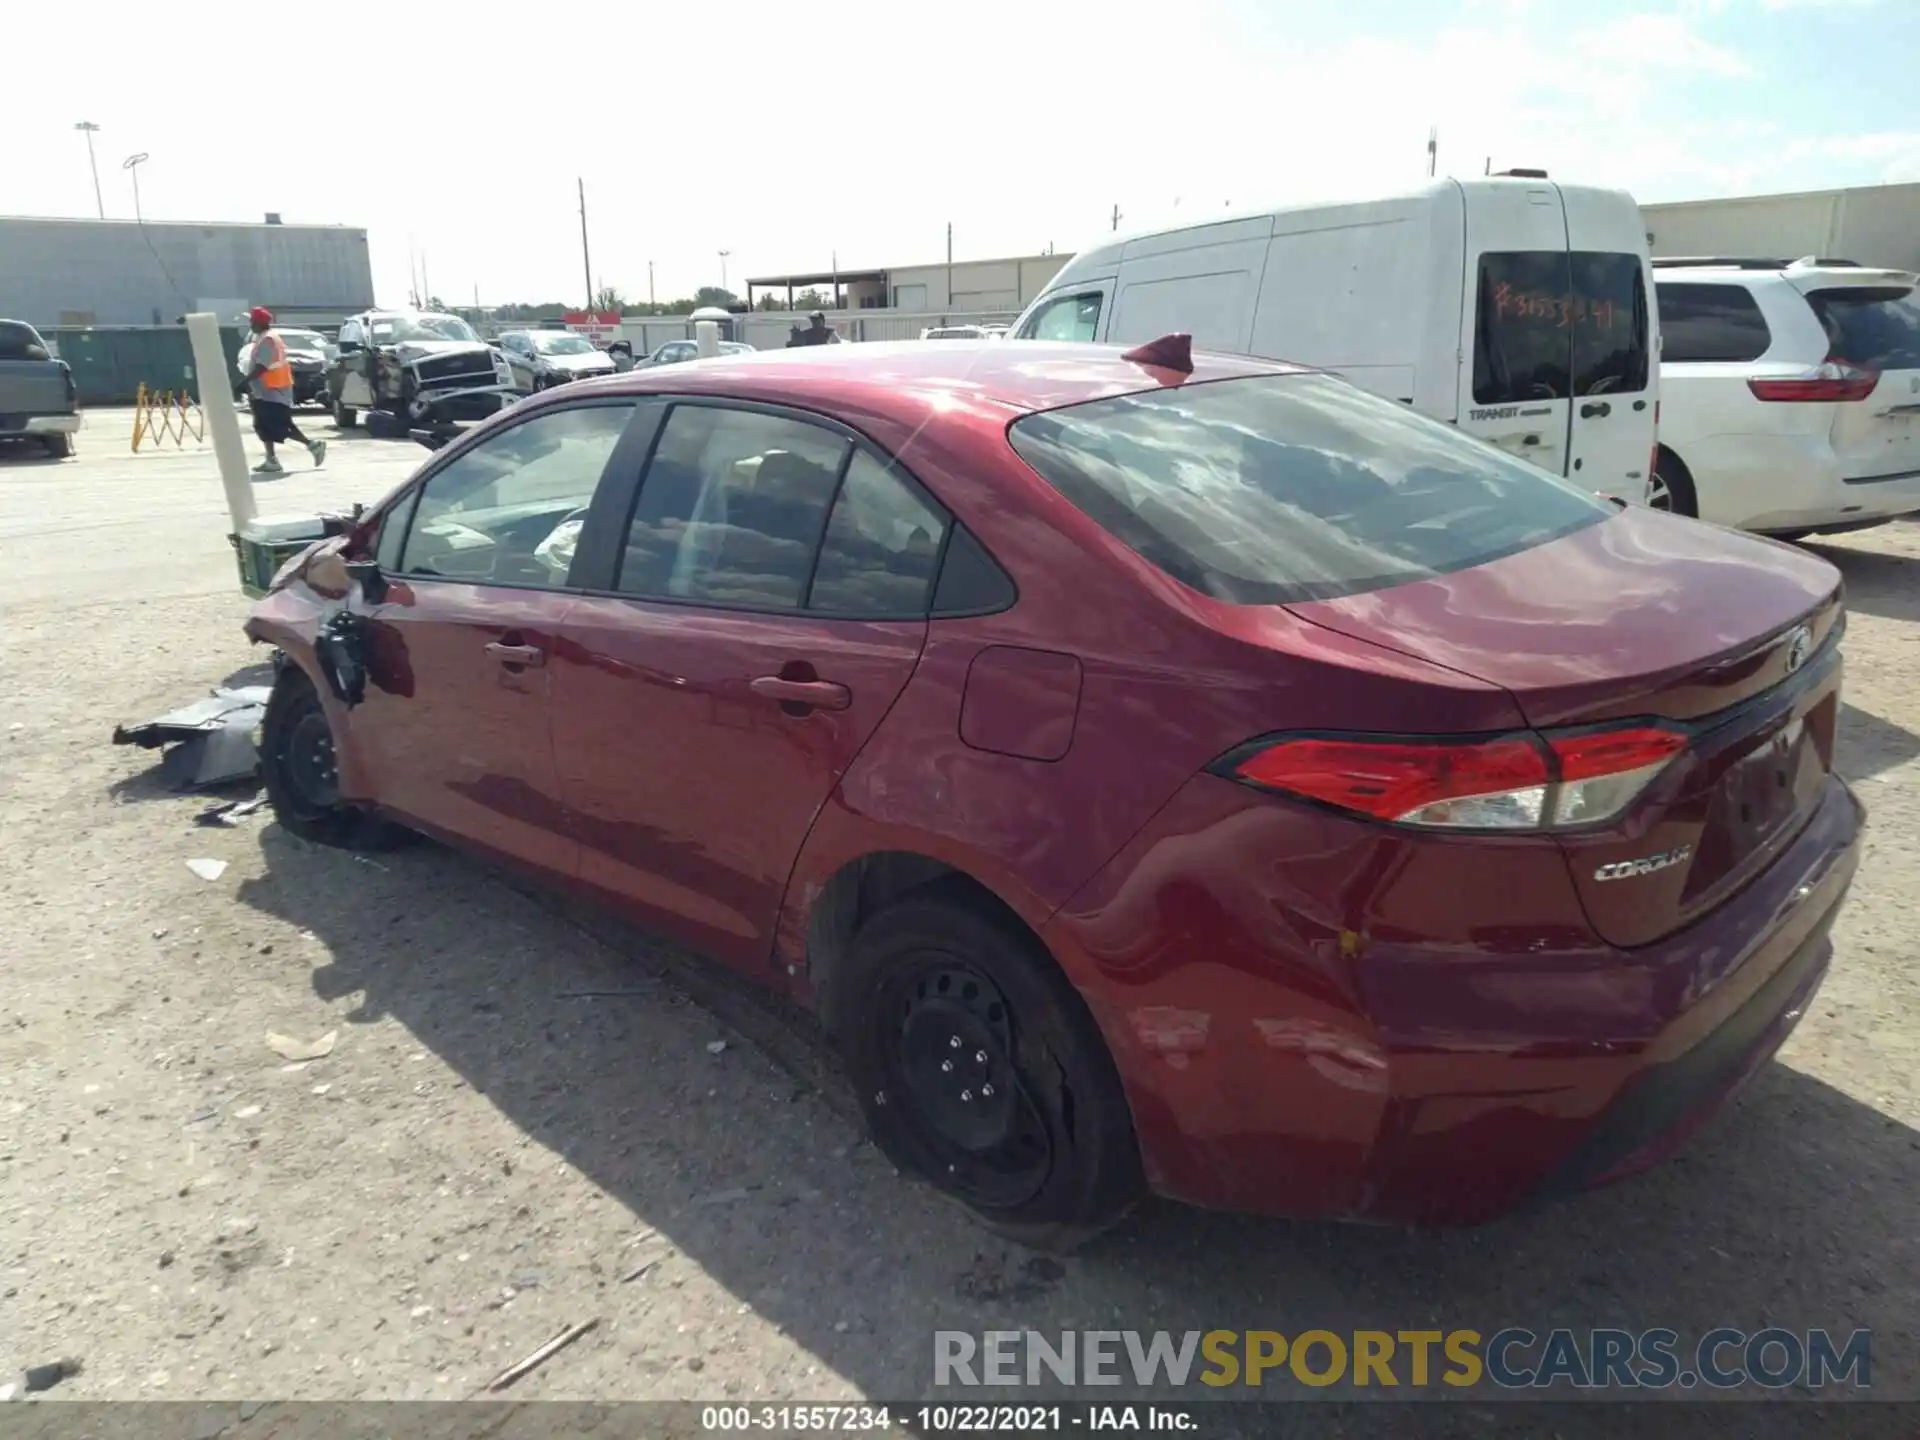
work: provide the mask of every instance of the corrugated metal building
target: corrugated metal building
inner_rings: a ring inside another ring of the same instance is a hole
[[[1641,208],[1654,257],[1733,256],[1795,259],[1807,256],[1847,259],[1869,266],[1920,271],[1920,183],[1645,205]]]
[[[190,310],[210,309],[226,318],[250,305],[265,304],[289,322],[329,323],[375,303],[366,230],[339,226],[215,223],[142,223],[134,221],[0,217],[0,315],[45,327],[174,324]]]

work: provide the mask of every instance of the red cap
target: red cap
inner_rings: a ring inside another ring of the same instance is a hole
[[[250,321],[255,324],[271,325],[274,317],[270,311],[263,307],[254,307],[250,312]]]

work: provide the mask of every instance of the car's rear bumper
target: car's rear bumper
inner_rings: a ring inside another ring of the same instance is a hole
[[[1678,1147],[1779,1045],[1828,965],[1828,932],[1856,869],[1863,811],[1837,778],[1797,837],[1769,868],[1708,918],[1649,945],[1618,950],[1548,916],[1569,913],[1547,869],[1525,870],[1527,851],[1477,852],[1477,881],[1461,871],[1457,897],[1435,886],[1451,862],[1443,850],[1352,840],[1348,822],[1272,802],[1189,786],[1045,931],[1105,1033],[1129,1093],[1149,1177],[1160,1192],[1199,1204],[1298,1215],[1337,1215],[1409,1223],[1480,1223],[1536,1196],[1631,1173]],[[1433,940],[1441,916],[1460,917],[1447,938]]]
[[[0,416],[0,436],[22,437],[55,434],[77,434],[83,422],[79,413],[44,415],[16,415]]]
[[[1701,519],[1758,532],[1783,532],[1871,523],[1920,511],[1920,471],[1897,466],[1881,471],[1866,469],[1853,473],[1835,452],[1827,434],[1757,433],[1708,437],[1671,445],[1692,474]]]

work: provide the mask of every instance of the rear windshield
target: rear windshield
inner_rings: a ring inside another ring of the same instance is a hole
[[[49,360],[49,352],[36,331],[30,326],[22,322],[0,320],[0,361]]]
[[[1275,604],[1355,594],[1467,568],[1547,542],[1598,522],[1613,512],[1595,497],[1452,429],[1331,377],[1294,374],[1192,384],[1101,400],[1024,417],[1009,430],[1012,446],[1047,482],[1137,553],[1186,585],[1219,600],[1247,604]]]
[[[1648,380],[1650,326],[1644,275],[1639,256],[1622,252],[1488,252],[1481,256],[1476,293],[1473,393],[1476,404],[1491,405],[1643,391]]]
[[[1913,291],[1904,287],[1835,289],[1810,292],[1807,299],[1827,333],[1830,346],[1828,358],[1875,370],[1920,369],[1920,306],[1913,300]]]

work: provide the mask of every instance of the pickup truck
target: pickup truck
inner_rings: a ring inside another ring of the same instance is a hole
[[[69,366],[56,358],[33,326],[21,321],[0,319],[0,441],[23,440],[39,444],[57,459],[72,456],[80,423],[76,389]]]

